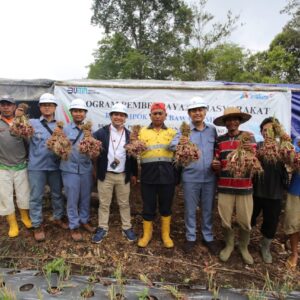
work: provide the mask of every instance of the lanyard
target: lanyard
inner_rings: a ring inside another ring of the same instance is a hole
[[[75,128],[78,130],[78,134],[76,138],[72,143],[72,145],[76,144],[76,143],[80,137],[83,132],[82,130],[77,127]]]
[[[114,147],[114,143],[112,139],[112,135],[111,128],[110,126],[110,138],[113,150],[114,156],[115,158],[116,156],[116,152],[119,146],[123,136],[124,132],[124,128],[123,127],[122,133],[119,140],[116,148]]]
[[[44,120],[40,120],[40,122],[42,125],[42,126],[46,128],[46,129],[50,134],[51,136],[53,133],[53,132],[48,125],[48,124],[47,120],[43,119]]]

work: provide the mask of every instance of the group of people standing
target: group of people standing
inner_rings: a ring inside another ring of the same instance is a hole
[[[298,260],[297,248],[300,234],[300,175],[294,172],[290,184],[285,166],[280,162],[272,164],[262,160],[264,175],[253,179],[249,177],[235,178],[226,169],[227,155],[239,146],[239,137],[244,133],[239,128],[240,124],[247,122],[252,116],[234,107],[225,108],[223,115],[214,120],[214,125],[226,127],[227,133],[218,137],[215,127],[205,122],[208,106],[202,97],[194,97],[188,102],[187,111],[190,121],[191,133],[189,139],[165,124],[167,113],[165,104],[156,102],[150,106],[150,125],[141,129],[139,133],[139,140],[145,143],[147,150],[141,153],[140,160],[141,172],[140,177],[143,206],[143,233],[137,243],[140,248],[147,247],[152,238],[153,225],[158,207],[161,223],[161,237],[165,248],[174,248],[174,243],[170,235],[172,207],[178,172],[174,164],[174,153],[178,144],[191,141],[201,149],[200,158],[182,169],[181,178],[184,196],[184,218],[186,231],[185,252],[192,253],[195,249],[197,237],[197,208],[201,207],[201,224],[202,242],[212,255],[218,255],[225,263],[230,257],[235,245],[232,218],[236,209],[236,221],[239,226],[239,240],[238,247],[245,263],[254,264],[253,258],[248,250],[251,230],[259,214],[263,213],[261,253],[265,263],[272,263],[270,246],[278,225],[284,190],[288,189],[285,213],[284,230],[290,238],[292,253],[287,262],[290,267],[296,267]],[[130,241],[136,241],[137,237],[132,227],[129,201],[130,184],[137,184],[138,168],[137,160],[128,154],[124,146],[130,142],[130,132],[125,126],[127,116],[127,109],[121,102],[113,105],[110,112],[111,123],[93,133],[94,138],[102,142],[100,156],[94,161],[78,151],[78,143],[83,139],[82,128],[88,110],[84,101],[80,99],[73,100],[69,108],[73,121],[64,128],[64,133],[71,142],[72,150],[67,161],[61,160],[47,148],[46,142],[52,134],[56,123],[55,117],[56,99],[52,94],[46,93],[40,97],[39,103],[41,118],[29,120],[34,130],[34,136],[27,140],[11,135],[9,128],[13,121],[16,104],[11,96],[3,96],[0,100],[0,215],[7,217],[10,238],[18,236],[18,225],[16,219],[13,197],[13,189],[16,193],[16,202],[20,212],[21,220],[26,228],[33,228],[34,238],[38,241],[46,240],[42,211],[44,190],[47,183],[50,187],[53,212],[53,223],[64,229],[70,229],[72,239],[77,242],[82,240],[81,228],[93,234],[92,243],[100,243],[108,233],[111,201],[114,193],[119,206],[122,226],[122,234]],[[220,251],[213,234],[213,212],[216,189],[218,193],[218,210],[224,231],[225,247]],[[90,215],[90,198],[93,182],[93,171],[97,181],[99,199],[98,226],[94,227],[89,223]],[[262,135],[265,139],[267,129],[273,122],[274,118],[267,118],[259,125]],[[262,146],[253,139],[244,146],[250,150]],[[63,186],[67,200],[66,209],[68,222],[64,219],[65,205],[62,195]],[[299,151],[299,137],[295,142],[296,150]]]

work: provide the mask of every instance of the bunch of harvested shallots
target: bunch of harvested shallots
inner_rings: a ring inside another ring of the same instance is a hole
[[[10,128],[10,132],[14,135],[19,137],[26,138],[32,137],[34,133],[34,129],[33,128],[30,124],[27,116],[26,115],[28,109],[28,105],[26,103],[22,103],[18,105],[18,106],[15,113],[15,117],[12,124]]]
[[[263,146],[258,150],[257,155],[260,159],[265,159],[267,162],[276,163],[278,160],[290,165],[294,161],[295,151],[293,144],[291,143],[291,139],[277,119],[273,118],[272,127],[267,129],[267,136],[264,141]]]
[[[70,154],[72,149],[72,145],[70,141],[66,136],[63,131],[63,127],[64,123],[60,121],[59,120],[56,124],[57,127],[54,129],[53,133],[50,138],[46,142],[49,149],[62,159],[64,160],[68,160],[69,154]]]
[[[275,131],[273,127],[272,125],[272,127],[267,129],[267,131],[265,139],[262,146],[257,150],[257,156],[260,160],[264,160],[270,163],[272,163],[276,164],[276,163],[280,158],[279,149],[279,145],[276,139]]]
[[[176,165],[182,166],[185,167],[189,165],[191,163],[197,161],[200,157],[200,151],[197,145],[193,143],[189,140],[190,136],[190,131],[191,133],[190,126],[185,122],[184,121],[180,127],[180,130],[183,137],[187,137],[188,138],[188,142],[183,142],[180,140],[176,147],[175,156],[175,161]]]
[[[251,134],[248,132],[243,132],[239,138],[240,142],[238,148],[228,154],[227,159],[227,163],[226,170],[234,177],[239,178],[248,177],[252,178],[255,174],[259,175],[263,173],[263,169],[259,161],[255,155],[254,149],[248,149],[248,146],[245,150],[245,145],[249,145],[251,142]]]
[[[82,129],[84,136],[82,140],[80,142],[78,148],[79,146],[79,152],[86,155],[90,158],[93,159],[99,156],[100,154],[102,143],[98,140],[93,137],[91,132],[92,124],[89,120],[86,124],[82,125],[81,129]]]
[[[141,127],[140,125],[134,125],[131,130],[130,137],[130,143],[128,143],[125,147],[129,156],[134,156],[132,157],[139,158],[141,154],[141,153],[147,150],[147,146],[146,146],[145,142],[139,140],[138,138]]]

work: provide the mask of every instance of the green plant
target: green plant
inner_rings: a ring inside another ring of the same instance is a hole
[[[54,287],[52,285],[51,281],[52,275],[53,274],[57,274],[57,284],[55,287],[59,291],[62,287],[62,283],[63,281],[68,279],[70,274],[70,266],[66,264],[63,258],[58,258],[48,263],[43,267],[43,271],[45,275],[46,280],[48,284],[48,288],[50,293]]]
[[[148,288],[144,288],[143,291],[139,292],[138,294],[137,292],[138,300],[145,300],[149,299],[150,295],[149,297],[149,290]]]
[[[122,269],[122,265],[120,264],[119,263],[115,271],[114,272],[114,276],[116,279],[118,285],[123,285],[125,282],[125,278],[123,278]]]
[[[216,300],[217,300],[219,296],[219,286],[218,288],[215,282],[214,285],[212,292],[211,290],[212,294],[212,296],[213,298],[211,299]]]
[[[294,290],[296,290],[295,286],[293,282],[293,278],[290,274],[286,274],[284,277],[284,281],[282,285],[280,287],[280,294],[287,295]]]
[[[110,300],[117,300],[117,293],[116,288],[114,284],[111,284],[109,288],[108,289],[108,296]]]
[[[99,280],[96,274],[95,275],[94,273],[90,275],[87,280],[88,280],[88,282],[92,283],[99,282]]]
[[[17,298],[15,293],[10,289],[6,287],[2,287],[4,288],[0,288],[0,299],[3,300],[16,300]]]
[[[269,298],[267,297],[266,297],[263,291],[260,291],[253,289],[249,290],[248,290],[246,294],[248,298],[248,300],[266,300]]]
[[[248,299],[251,300],[264,300],[269,298],[270,297],[282,300],[286,299],[287,295],[296,288],[293,282],[293,276],[290,275],[292,274],[286,274],[283,279],[283,283],[278,280],[273,281],[270,277],[268,272],[266,272],[264,279],[264,285],[262,291],[257,290],[257,289],[253,284],[251,289],[247,292]]]
[[[123,276],[122,271],[122,265],[120,264],[119,263],[114,273],[118,287],[118,293],[120,298],[123,299],[125,294],[125,285],[124,285],[126,280],[125,279]]]
[[[263,288],[264,291],[274,291],[274,286],[273,282],[270,277],[268,272],[267,270],[265,277],[265,282]]]
[[[208,284],[207,289],[210,291],[212,291],[214,287],[214,274],[216,273],[212,272],[207,272],[207,276]]]
[[[37,297],[39,300],[43,300],[44,298],[44,297],[40,288],[37,288]]]
[[[187,298],[187,296],[180,292],[176,286],[168,285],[166,285],[162,287],[164,289],[170,292],[175,299],[180,300],[186,300]]]
[[[94,296],[94,290],[92,285],[89,284],[81,291],[80,296],[84,298],[84,299],[89,298]]]
[[[216,272],[212,269],[208,269],[208,267],[206,271],[207,277],[207,282],[208,280],[207,288],[211,293],[212,291],[212,299],[218,299],[219,293],[219,287],[217,285],[216,281],[214,277]]]
[[[265,276],[265,283],[263,289],[266,293],[271,294],[278,299],[285,299],[288,294],[294,289],[293,278],[292,276],[288,274],[284,276],[284,280],[281,284],[281,282],[277,280],[276,281],[272,281],[270,277],[268,271]]]

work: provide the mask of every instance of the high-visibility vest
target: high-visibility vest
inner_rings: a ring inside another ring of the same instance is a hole
[[[147,150],[142,153],[141,158],[141,163],[146,163],[150,162],[163,161],[172,162],[173,160],[174,152],[167,149],[169,145],[173,139],[177,131],[171,128],[156,130],[151,128],[143,127],[140,131],[139,135],[139,139],[144,142],[145,142],[147,146]]]

